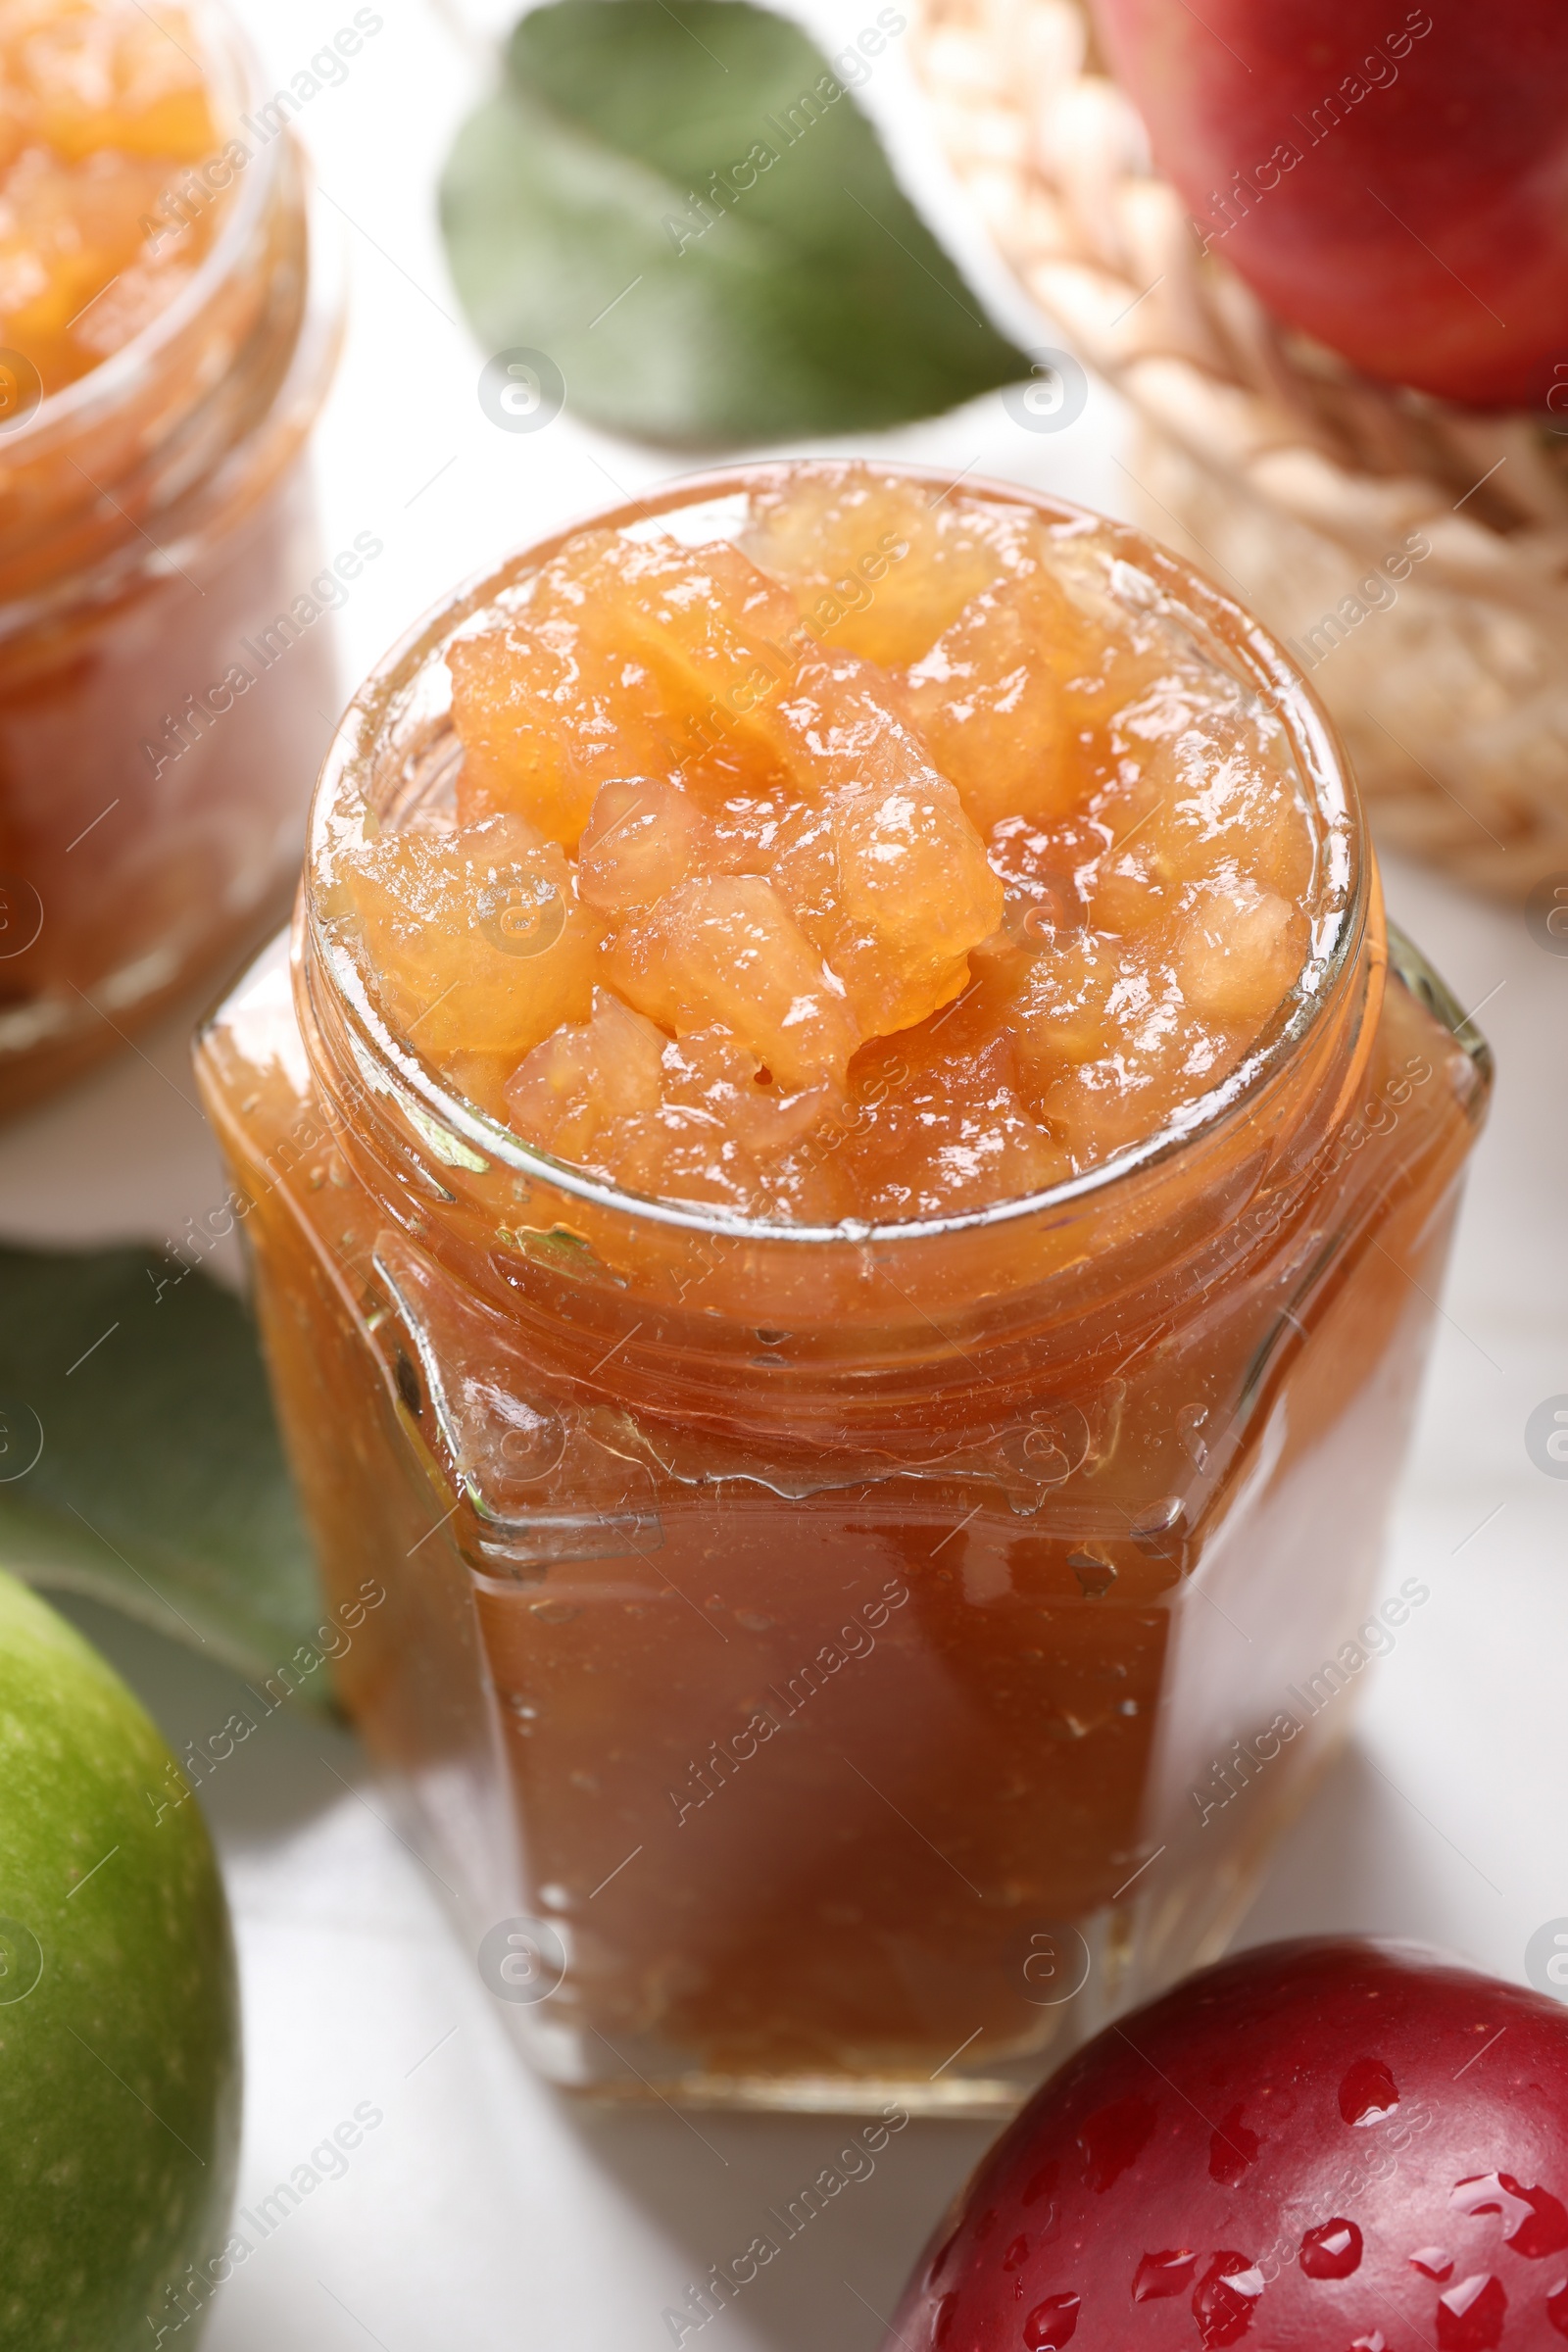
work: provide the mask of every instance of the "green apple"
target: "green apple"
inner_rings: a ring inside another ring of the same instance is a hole
[[[207,1832],[195,1800],[170,1801],[181,1786],[162,1738],[123,1685],[65,1621],[11,1577],[0,1574],[0,2351],[143,2352],[160,2339],[190,2346],[220,2278],[237,2156],[240,2082],[237,1995],[227,1908]]]

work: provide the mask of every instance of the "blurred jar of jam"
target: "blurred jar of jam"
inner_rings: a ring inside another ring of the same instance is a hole
[[[0,14],[0,1116],[26,1105],[107,1054],[206,973],[216,976],[269,927],[296,869],[310,786],[330,729],[338,690],[329,620],[373,539],[323,570],[303,451],[336,356],[340,314],[331,243],[312,236],[301,158],[239,28],[221,8],[144,11],[128,0],[16,0]]]

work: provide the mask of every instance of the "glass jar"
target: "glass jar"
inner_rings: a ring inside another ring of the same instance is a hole
[[[309,222],[301,155],[264,100],[254,57],[226,11],[195,11],[215,117],[230,140],[199,174],[185,173],[167,201],[172,220],[213,200],[226,208],[203,261],[172,301],[126,345],[78,380],[40,400],[24,357],[0,352],[0,1116],[32,1102],[101,1056],[197,979],[239,956],[277,922],[297,869],[309,793],[339,701],[327,610],[346,593],[320,563],[314,497],[301,456],[335,360],[340,315],[335,245]]]
[[[332,1603],[359,1612],[340,1686],[369,1744],[406,1790],[418,1837],[530,2057],[553,2081],[597,2096],[766,2107],[1005,2113],[1073,2042],[1224,1944],[1273,1839],[1346,1731],[1355,1684],[1415,1594],[1367,1616],[1389,1500],[1410,1422],[1461,1173],[1489,1093],[1489,1055],[1415,952],[1388,933],[1356,796],[1322,711],[1283,653],[1240,608],[1134,532],[1117,532],[1118,575],[1282,716],[1324,850],[1310,967],[1248,1059],[1184,1124],[1044,1195],[919,1225],[777,1227],[630,1196],[550,1159],[451,1093],[370,1004],[328,878],[334,845],[449,797],[458,760],[442,649],[468,620],[508,601],[562,541],[536,548],[443,607],[361,689],[322,773],[293,947],[275,942],[198,1041],[199,1077],[232,1172],[279,1409]],[[775,468],[705,478],[602,519],[612,528],[709,502],[716,529]],[[978,492],[1060,521],[1074,511],[1010,487]]]

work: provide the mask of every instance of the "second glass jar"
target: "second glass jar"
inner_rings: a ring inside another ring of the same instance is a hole
[[[262,937],[281,913],[297,866],[308,796],[339,704],[330,613],[364,566],[369,534],[324,566],[303,447],[330,376],[341,321],[335,247],[311,221],[300,151],[264,106],[257,65],[232,17],[211,1],[191,14],[221,146],[165,197],[170,219],[217,215],[209,250],[165,310],[90,372],[40,399],[24,354],[0,353],[0,1116],[29,1104],[122,1044],[127,1031]]]

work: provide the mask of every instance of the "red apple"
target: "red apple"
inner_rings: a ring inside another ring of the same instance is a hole
[[[1488,7],[1410,7],[1400,0],[1094,0],[1111,63],[1143,113],[1159,169],[1178,186],[1200,230],[1281,318],[1307,330],[1372,375],[1480,406],[1524,406],[1568,408],[1568,11],[1559,0],[1493,0]]]
[[[1097,2036],[1035,2097],[985,2159],[924,2256],[886,2339],[885,2352],[1546,2352],[1568,2339],[1568,2011],[1552,2000],[1399,1946],[1310,1940],[1266,1946],[1202,1973]]]

